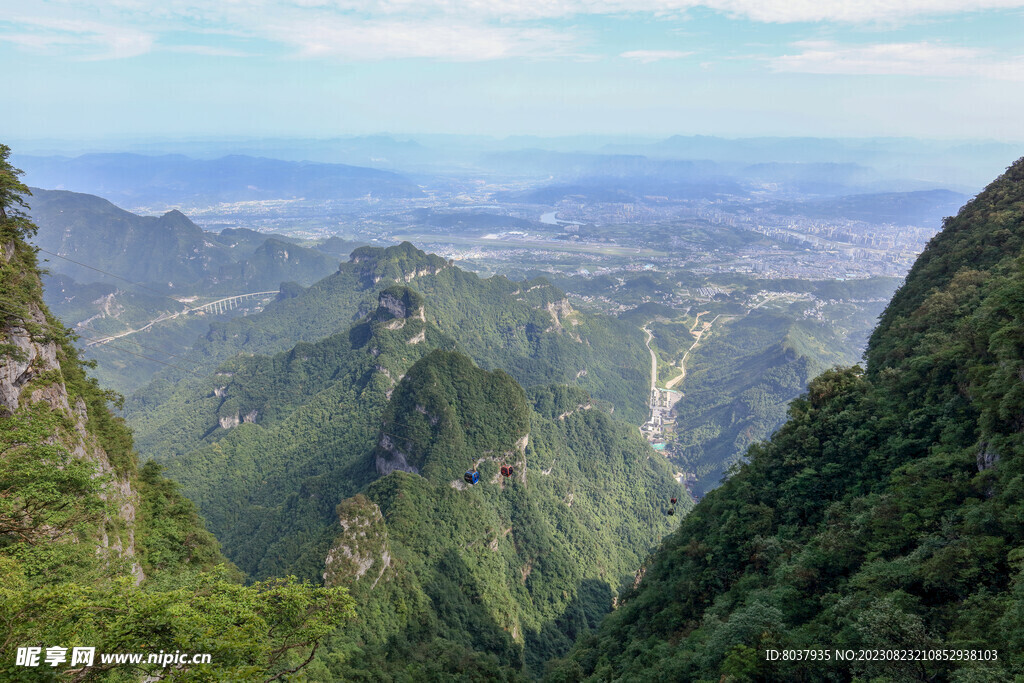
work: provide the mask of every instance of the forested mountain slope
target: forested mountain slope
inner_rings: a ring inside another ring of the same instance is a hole
[[[409,284],[425,297],[425,317],[443,334],[458,338],[461,348],[485,369],[503,368],[524,386],[548,383],[576,384],[615,407],[617,417],[639,424],[646,416],[648,357],[641,330],[621,320],[573,309],[560,291],[541,278],[518,283],[499,276],[484,279],[405,243],[384,249],[368,247],[357,248],[337,272],[306,288],[290,285],[260,314],[211,324],[209,332],[187,357],[200,368],[211,370],[238,353],[274,353],[288,350],[298,341],[315,342],[345,330],[377,307],[379,292],[396,284]],[[158,379],[126,404],[128,417],[144,442],[149,438],[151,408],[161,404],[172,389],[171,381]],[[191,381],[172,372],[164,373],[175,382],[180,393]]]
[[[722,315],[687,357],[687,374],[684,382],[677,386],[684,394],[675,407],[676,418],[673,457],[683,470],[692,473],[697,478],[691,490],[697,497],[717,486],[728,469],[743,457],[751,444],[766,439],[785,422],[789,403],[805,390],[809,381],[827,368],[852,362],[857,358],[847,343],[827,325],[765,310],[752,310],[748,314]]]
[[[185,392],[177,392],[152,413],[155,427],[142,446],[144,454],[166,465],[170,476],[183,484],[186,494],[197,502],[209,526],[225,546],[228,554],[249,575],[263,577],[297,572],[309,578],[319,578],[328,539],[323,533],[340,501],[377,477],[372,456],[381,414],[396,383],[414,362],[432,348],[454,348],[454,344],[422,319],[422,299],[406,288],[395,287],[382,293],[379,310],[354,327],[312,344],[303,343],[275,356],[240,356],[224,364],[217,372]]]
[[[1022,159],[966,206],[929,245],[890,304],[869,344],[867,367],[825,372],[791,408],[789,422],[768,442],[751,448],[748,460],[722,487],[708,494],[644,567],[644,578],[595,634],[584,638],[571,655],[550,673],[550,680],[851,680],[903,680],[1003,681],[1024,675],[1024,448],[1021,416],[1024,410],[1024,166]],[[969,649],[998,651],[998,661],[953,661],[767,662],[765,649],[818,648],[899,650]]]
[[[139,469],[130,431],[106,407],[110,396],[88,377],[72,343],[74,338],[45,306],[35,250],[25,241],[35,229],[21,211],[26,191],[7,161],[9,149],[0,144],[0,639],[8,645],[0,663],[0,679],[5,681],[74,680],[138,681],[150,674],[169,676],[168,680],[262,680],[301,665],[312,649],[352,613],[352,602],[344,590],[314,587],[286,579],[244,587],[190,503],[153,463]],[[118,666],[101,662],[102,653],[161,652],[211,653],[211,664],[200,667]],[[46,648],[95,647],[92,666],[44,663],[37,667],[16,665],[16,647]]]
[[[440,666],[434,659],[453,651],[502,677],[541,673],[544,661],[564,653],[578,632],[595,625],[645,554],[671,528],[670,497],[683,497],[667,463],[630,426],[613,419],[579,387],[547,385],[525,392],[508,373],[480,369],[428,319],[429,301],[405,285],[393,285],[379,293],[377,309],[347,331],[271,356],[240,356],[223,364],[192,397],[176,392],[154,415],[162,418],[146,447],[196,503],[230,558],[253,579],[292,573],[352,588],[361,606],[358,627],[336,635],[331,648],[351,653],[347,663],[326,656],[320,661],[339,677],[385,668],[397,675]],[[471,487],[462,480],[467,470],[478,470],[481,482]],[[500,474],[502,464],[515,467],[512,477]]]
[[[389,473],[339,505],[325,575],[327,585],[348,585],[364,609],[355,635],[366,644],[362,656],[335,670],[341,678],[357,678],[377,669],[424,678],[451,649],[472,651],[482,670],[468,673],[483,681],[510,673],[540,674],[547,659],[564,653],[582,630],[595,627],[618,593],[632,583],[634,570],[644,555],[670,529],[669,498],[682,495],[665,462],[632,430],[594,407],[580,389],[554,386],[540,387],[525,393],[504,371],[483,372],[461,354],[435,350],[413,365],[397,387],[381,419],[382,426],[373,455],[377,471]],[[480,484],[466,485],[462,475],[470,467],[479,473]],[[503,476],[501,466],[514,466],[512,476]]]

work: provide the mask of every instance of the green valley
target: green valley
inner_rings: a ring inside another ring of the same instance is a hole
[[[391,662],[396,637],[419,653],[416,666],[432,666],[433,653],[455,648],[506,672],[541,673],[545,660],[565,652],[578,632],[595,625],[619,591],[633,580],[633,568],[670,528],[669,498],[682,496],[669,466],[632,428],[613,419],[581,388],[545,384],[525,392],[508,373],[480,369],[429,320],[430,301],[406,286],[393,285],[379,293],[377,309],[347,331],[270,357],[242,356],[221,366],[204,384],[199,396],[178,389],[154,413],[167,418],[147,440],[147,448],[194,501],[232,560],[254,579],[288,573],[350,587],[362,607],[358,639],[367,643],[340,670],[351,676],[359,667],[409,669],[411,662]],[[462,479],[467,469],[479,472],[480,483],[470,487]],[[443,615],[469,609],[458,623]],[[513,465],[516,474],[503,478],[500,466]],[[338,635],[338,648],[349,648],[350,636]]]

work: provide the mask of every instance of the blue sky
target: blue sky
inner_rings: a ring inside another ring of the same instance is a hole
[[[1024,0],[474,0],[164,0],[50,1],[0,0],[0,64],[4,64],[0,134],[7,138],[114,139],[211,135],[320,137],[369,133],[588,134],[764,136],[893,136],[1024,140]]]

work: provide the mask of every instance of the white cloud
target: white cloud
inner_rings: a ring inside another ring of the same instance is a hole
[[[86,60],[112,59],[136,56],[150,52],[154,43],[154,37],[151,33],[128,26],[90,21],[75,21],[64,19],[35,18],[8,19],[8,29],[0,32],[0,41],[8,42],[37,53],[69,55]]]
[[[909,43],[893,43],[846,46],[827,41],[794,43],[800,52],[770,59],[769,64],[774,71],[834,75],[896,75],[990,79],[1024,81],[1024,57],[1005,59],[995,58],[985,50],[925,42]]]
[[[695,53],[691,51],[665,50],[634,50],[621,53],[620,57],[640,62],[645,64],[663,60],[682,59]]]
[[[164,48],[168,51],[205,56],[222,57],[249,57],[256,55],[245,51],[206,45],[175,45]]]
[[[637,14],[670,15],[701,7],[757,21],[778,23],[831,21],[836,22],[865,22],[1024,7],[1024,0],[448,0],[292,0],[291,6],[309,9],[346,12],[378,17],[441,14],[451,16],[500,18],[506,20],[526,20],[594,15]],[[245,0],[263,7],[279,4],[271,0]]]
[[[592,16],[678,17],[699,6],[731,17],[771,23],[810,22],[859,23],[908,19],[997,9],[1024,8],[1024,0],[281,0],[222,0],[214,3],[191,0],[62,0],[28,3],[23,0],[0,0],[0,38],[28,50],[91,59],[130,57],[161,48],[211,53],[215,48],[171,48],[165,34],[221,33],[288,46],[300,57],[363,60],[415,58],[462,61],[526,57],[570,56],[582,59],[590,36],[584,29],[566,23]],[[633,50],[620,56],[645,62],[682,57],[671,50]],[[791,70],[805,56],[793,55],[779,59],[778,70]],[[50,16],[61,20],[15,17],[25,12],[43,13]],[[242,48],[263,52],[245,43]]]
[[[325,20],[314,23],[294,21],[266,28],[267,38],[293,46],[300,57],[336,57],[352,61],[409,58],[426,58],[454,61],[480,61],[514,57],[538,57],[571,55],[574,39],[567,34],[550,29],[438,22]]]
[[[387,0],[377,3],[342,0],[225,0],[200,7],[189,0],[167,0],[158,4],[135,0],[117,0],[95,5],[69,0],[55,0],[49,14],[62,17],[59,21],[35,17],[9,17],[0,19],[0,38],[30,51],[91,59],[129,57],[156,49],[219,56],[245,56],[245,50],[195,44],[181,46],[155,38],[162,34],[224,34],[248,40],[263,40],[293,48],[295,56],[309,58],[336,58],[351,61],[422,58],[452,61],[480,61],[514,57],[549,57],[553,56],[585,58],[577,47],[584,42],[576,30],[539,25],[535,22],[507,21],[492,13],[482,11],[486,4],[426,0],[422,3]],[[1,13],[9,0],[0,0]],[[103,24],[87,17],[101,17]]]
[[[700,5],[732,15],[762,22],[777,23],[808,22],[829,22],[858,23],[905,20],[917,17],[938,16],[990,10],[1023,8],[1024,0],[708,0]]]

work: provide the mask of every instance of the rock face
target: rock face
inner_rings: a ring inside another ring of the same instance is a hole
[[[386,526],[379,507],[360,493],[354,497],[342,501],[337,508],[338,521],[342,530],[336,537],[326,557],[323,578],[326,586],[351,585],[360,581],[369,581],[371,591],[383,577],[391,564],[391,555]]]
[[[387,288],[378,294],[378,308],[370,320],[377,330],[382,329],[392,331],[403,330],[406,345],[415,345],[426,341],[426,321],[424,301],[421,295],[407,287],[399,285]],[[385,372],[390,379],[390,374],[378,368],[378,372]]]
[[[28,315],[22,326],[14,325],[0,328],[0,343],[9,345],[9,351],[0,355],[0,415],[11,415],[42,402],[63,418],[68,428],[60,428],[45,440],[49,443],[61,446],[75,458],[94,463],[97,476],[106,480],[100,497],[109,503],[114,516],[105,519],[96,535],[97,552],[113,561],[128,562],[137,585],[145,578],[136,556],[135,541],[135,519],[139,498],[127,477],[117,472],[96,437],[88,430],[89,414],[85,401],[79,397],[71,402],[61,367],[62,352],[58,343],[42,331],[50,327],[41,306],[30,302],[27,307]],[[4,260],[12,258],[13,250],[3,249]]]
[[[17,410],[23,389],[33,378],[49,371],[58,370],[57,347],[54,342],[41,342],[34,340],[26,328],[18,326],[4,330],[4,342],[16,348],[15,352],[0,356],[0,408],[11,414]],[[29,306],[30,319],[37,325],[45,326],[46,320],[39,308],[35,306]]]
[[[375,458],[375,464],[378,474],[384,476],[394,471],[398,470],[408,472],[414,474],[418,474],[420,470],[408,463],[408,455],[398,448],[389,434],[383,434],[379,443],[380,447]]]
[[[580,325],[579,320],[575,310],[571,306],[568,300],[564,298],[557,301],[548,302],[544,307],[552,319],[552,325],[545,330],[547,332],[553,332],[566,333],[570,338],[579,343],[584,342],[579,334],[570,329]],[[566,330],[566,324],[571,328]]]
[[[571,306],[568,300],[564,298],[558,301],[549,303],[544,307],[552,317],[555,328],[561,330],[563,326],[562,321],[572,315],[575,311]]]
[[[224,416],[219,418],[218,422],[220,427],[225,430],[230,429],[239,425],[240,421],[238,414],[231,416]]]
[[[380,295],[379,300],[380,307],[386,310],[395,318],[406,318],[407,311],[404,302],[396,296],[385,292]]]
[[[239,411],[231,415],[225,415],[217,418],[217,423],[221,429],[230,429],[245,423],[251,424],[256,422],[256,420],[259,416],[259,411],[254,409],[243,415]],[[223,395],[222,391],[220,394],[215,395]]]
[[[393,320],[386,326],[390,329],[398,329],[402,326],[394,323],[398,321],[404,321],[410,319],[425,321],[424,302],[422,296],[407,287],[399,286],[393,286],[382,291],[378,296],[378,308],[374,317],[380,321]]]
[[[980,472],[993,468],[1000,461],[1000,455],[989,446],[986,442],[979,451],[976,458],[977,469]]]
[[[407,283],[418,277],[422,277],[428,275],[436,275],[444,266],[438,267],[426,267],[418,268],[407,273],[402,277],[403,281]]]

